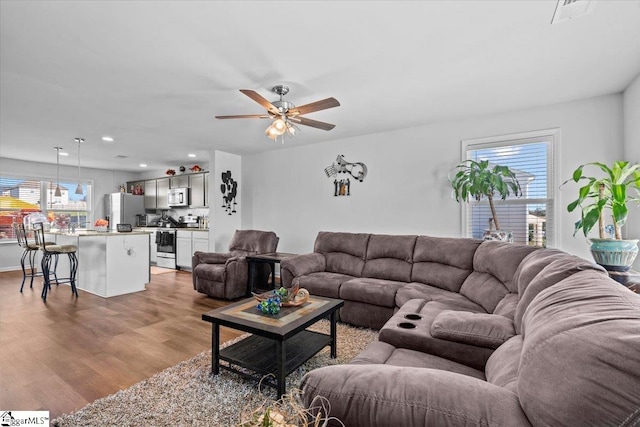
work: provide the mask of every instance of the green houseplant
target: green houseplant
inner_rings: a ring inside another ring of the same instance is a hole
[[[507,196],[512,194],[517,197],[522,195],[521,187],[515,173],[506,166],[497,165],[493,165],[487,160],[476,161],[472,160],[465,160],[459,164],[454,168],[455,176],[449,180],[454,191],[456,201],[461,202],[467,202],[472,198],[479,202],[485,196],[488,201],[491,213],[491,219],[488,232],[492,235],[499,236],[499,240],[508,240],[507,233],[502,234],[494,203],[494,199],[498,197],[505,201]],[[497,233],[491,233],[494,225]]]
[[[640,164],[631,164],[625,161],[617,161],[610,167],[602,163],[594,162],[581,165],[574,171],[571,179],[562,184],[572,181],[585,183],[579,189],[577,199],[573,201],[566,207],[570,213],[580,207],[581,219],[575,223],[574,237],[579,230],[587,237],[590,232],[598,223],[599,239],[590,239],[592,253],[596,262],[606,267],[613,267],[612,269],[628,269],[634,261],[638,251],[637,240],[628,240],[622,239],[621,227],[626,223],[629,211],[628,206],[633,203],[640,204]],[[613,238],[607,238],[605,223],[605,212],[611,212]],[[599,176],[586,175],[584,171],[585,167],[595,167],[603,173]]]

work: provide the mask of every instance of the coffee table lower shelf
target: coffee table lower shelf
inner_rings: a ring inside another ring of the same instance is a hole
[[[279,341],[259,336],[252,335],[220,351],[220,361],[226,361],[229,365],[219,364],[219,367],[258,381],[262,380],[262,384],[278,389],[277,380],[279,373],[284,378],[294,371],[325,347],[330,346],[332,341],[331,336],[325,334],[304,330],[282,343],[284,347],[283,367],[278,366],[280,362],[277,358]],[[274,376],[264,377],[272,373]],[[237,367],[245,368],[245,370],[238,369]]]

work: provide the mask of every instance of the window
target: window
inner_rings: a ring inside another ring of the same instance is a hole
[[[92,185],[88,182],[81,182],[83,194],[75,194],[77,182],[60,182],[61,197],[54,197],[56,185],[55,181],[35,179],[24,177],[14,177],[0,176],[0,242],[16,242],[13,227],[14,222],[21,222],[26,215],[35,212],[41,212],[51,224],[66,225],[76,224],[79,228],[85,228],[87,223],[91,224],[91,195]]]
[[[462,154],[463,160],[469,159],[477,161],[486,160],[495,165],[507,166],[515,173],[522,188],[522,197],[509,196],[505,201],[498,199],[494,201],[501,230],[513,232],[514,242],[543,247],[553,245],[555,188],[553,183],[554,169],[554,146],[559,136],[558,129],[521,134],[462,141]],[[463,205],[463,229],[468,237],[481,239],[485,229],[489,228],[491,214],[488,202],[485,197],[479,202],[473,201]]]

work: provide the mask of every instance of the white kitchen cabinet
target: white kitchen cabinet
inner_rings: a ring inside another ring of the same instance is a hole
[[[209,252],[209,244],[208,231],[197,231],[177,230],[176,243],[176,265],[180,268],[192,268],[192,256],[195,251]]]
[[[192,249],[195,254],[196,251],[205,252],[209,252],[209,245],[208,231],[202,232],[192,232]]]

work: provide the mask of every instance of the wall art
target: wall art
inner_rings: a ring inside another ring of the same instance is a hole
[[[236,199],[238,186],[238,182],[232,178],[232,174],[230,170],[221,173],[222,183],[220,187],[223,197],[223,204],[222,206],[229,215],[237,212],[236,207],[237,204]]]
[[[362,183],[367,174],[367,168],[365,164],[361,162],[356,162],[352,163],[345,160],[343,155],[337,155],[336,162],[324,169],[325,173],[328,178],[334,177],[334,196],[350,196],[351,183],[350,178],[337,180],[337,175],[343,173],[349,174],[349,175]]]

